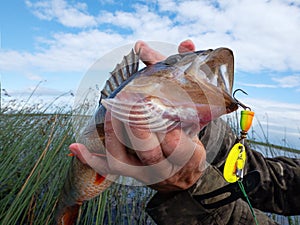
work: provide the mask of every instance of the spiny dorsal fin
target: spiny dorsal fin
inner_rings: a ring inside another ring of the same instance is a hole
[[[107,80],[103,89],[101,92],[101,96],[100,101],[106,98],[117,88],[125,81],[131,76],[137,72],[138,71],[139,63],[139,54],[136,54],[133,49],[132,49],[130,53],[126,56],[124,56],[122,62],[116,65],[115,69],[111,72],[111,77]]]

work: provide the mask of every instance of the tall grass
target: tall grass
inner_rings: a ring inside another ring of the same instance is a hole
[[[71,159],[67,156],[68,152],[68,146],[75,141],[74,129],[72,121],[72,111],[68,111],[64,108],[57,108],[55,113],[49,114],[43,113],[47,106],[37,111],[35,107],[20,107],[17,111],[11,109],[9,105],[2,108],[0,114],[1,118],[0,123],[1,127],[0,142],[0,224],[11,225],[22,224],[54,224],[54,209],[68,169]],[[81,208],[81,215],[77,224],[81,225],[86,224],[90,225],[95,224],[153,224],[152,220],[145,214],[144,210],[146,201],[153,193],[150,189],[143,187],[132,187],[119,184],[115,184],[97,198],[85,203]]]
[[[54,224],[54,209],[57,203],[58,196],[64,180],[67,174],[67,170],[70,164],[70,157],[67,157],[68,150],[68,146],[75,141],[74,126],[73,128],[72,117],[73,111],[63,108],[56,108],[55,113],[48,114],[44,111],[49,108],[49,105],[42,107],[19,107],[18,110],[12,110],[9,105],[2,107],[0,114],[1,118],[0,123],[1,127],[0,138],[0,224],[10,225],[23,224],[33,225],[38,224],[44,225],[49,224]],[[83,204],[80,210],[80,216],[76,225],[111,224],[121,225],[119,224],[130,225],[155,224],[144,211],[147,202],[154,193],[151,189],[144,187],[138,187],[115,184],[97,198]],[[284,219],[290,224],[299,224],[299,220],[294,218],[289,217]],[[283,218],[278,216],[277,221]],[[124,179],[124,183],[129,182]]]

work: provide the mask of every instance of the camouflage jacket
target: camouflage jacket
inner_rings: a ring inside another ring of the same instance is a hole
[[[208,208],[197,198],[202,195],[225,186],[228,184],[223,178],[222,173],[225,160],[228,152],[236,141],[236,137],[226,123],[220,119],[210,123],[199,135],[201,140],[205,146],[207,151],[207,160],[210,164],[196,184],[188,190],[167,196],[157,193],[150,201],[147,206],[147,211],[157,224],[161,225],[165,224],[192,225],[210,225],[214,224],[219,225],[245,225],[256,224],[249,208],[246,202],[241,198],[214,208]],[[273,224],[277,224],[263,212],[270,212],[283,215],[300,215],[300,159],[296,159],[283,157],[271,158],[266,158],[260,153],[250,149],[246,145],[247,158],[245,174],[255,170],[259,172],[260,181],[248,194],[251,203],[254,208],[255,214],[260,225]],[[225,197],[221,195],[215,197],[208,200],[215,203]]]

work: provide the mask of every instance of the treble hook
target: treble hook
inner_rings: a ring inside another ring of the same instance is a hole
[[[248,95],[247,92],[243,91],[245,90],[240,89],[236,89],[233,93],[233,97],[235,101],[236,100],[238,105],[239,105],[243,108],[245,109],[243,110],[247,110],[247,109],[251,111],[251,108],[245,105],[238,100],[237,100],[235,96],[236,92],[240,91],[246,95]]]

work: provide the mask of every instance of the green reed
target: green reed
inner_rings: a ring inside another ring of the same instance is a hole
[[[22,107],[17,111],[13,111],[8,108],[2,107],[0,117],[0,123],[1,127],[0,140],[0,224],[12,225],[21,224],[54,224],[54,211],[70,162],[71,158],[66,155],[69,153],[68,146],[75,141],[74,126],[72,119],[73,112],[69,111],[64,108],[58,108],[56,113],[47,114],[30,107]],[[152,220],[144,213],[145,203],[153,193],[150,189],[143,187],[139,187],[133,188],[129,186],[119,184],[115,184],[98,197],[83,204],[81,211],[80,217],[77,224],[83,225],[102,224],[153,224]]]

